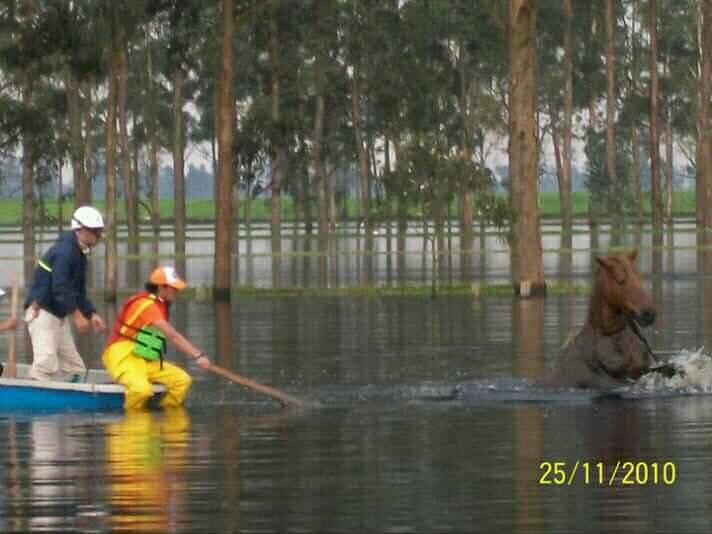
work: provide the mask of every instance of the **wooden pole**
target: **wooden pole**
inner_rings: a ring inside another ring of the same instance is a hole
[[[16,347],[17,343],[16,336],[16,329],[12,329],[9,334],[10,335],[9,342],[8,356],[3,376],[9,378],[15,378],[17,374],[16,365]],[[17,277],[14,277],[12,285],[11,302],[11,316],[17,319],[17,311],[19,296],[19,288],[17,282]]]
[[[279,402],[286,407],[316,407],[320,404],[316,401],[308,402],[302,400],[268,386],[256,382],[246,377],[242,376],[216,365],[212,364],[206,369],[211,372],[254,391],[268,396]]]

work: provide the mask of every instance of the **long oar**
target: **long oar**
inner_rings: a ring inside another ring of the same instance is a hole
[[[16,365],[16,346],[17,342],[16,337],[16,330],[12,329],[10,332],[8,355],[6,365],[2,376],[9,378],[15,378],[17,374]],[[12,282],[11,303],[11,316],[16,318],[19,296],[19,289],[16,276],[14,277]]]
[[[206,370],[223,377],[235,383],[257,392],[268,396],[279,402],[286,407],[298,407],[302,408],[319,406],[319,402],[302,400],[268,386],[261,384],[241,375],[232,372],[215,364],[211,364]]]

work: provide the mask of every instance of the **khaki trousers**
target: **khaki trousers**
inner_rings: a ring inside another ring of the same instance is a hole
[[[29,331],[33,352],[33,363],[29,373],[30,377],[39,380],[64,380],[77,374],[83,382],[86,372],[86,367],[75,345],[68,318],[60,319],[45,310],[40,309],[37,317],[33,317],[33,310],[29,307],[24,315]]]

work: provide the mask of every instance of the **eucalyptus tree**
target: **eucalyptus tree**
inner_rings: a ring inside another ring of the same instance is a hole
[[[672,202],[674,186],[674,175],[676,146],[693,137],[695,126],[693,118],[695,115],[694,106],[697,81],[695,76],[697,55],[696,36],[696,0],[681,0],[674,2],[660,3],[660,20],[665,22],[659,25],[658,40],[662,72],[659,80],[660,84],[661,120],[665,122],[663,128],[665,143],[665,200],[664,213],[667,220],[672,221]]]
[[[268,1],[256,27],[258,35],[262,37],[268,63],[268,78],[265,84],[266,93],[269,97],[269,135],[270,169],[271,176],[270,189],[272,245],[274,254],[281,254],[281,200],[287,172],[286,166],[290,140],[288,134],[286,111],[290,107],[286,100],[294,67],[288,60],[288,56],[296,43],[291,38],[291,22],[293,13],[300,8],[296,3]]]
[[[397,168],[388,176],[387,185],[393,194],[404,194],[417,209],[421,217],[425,238],[433,241],[431,248],[432,274],[431,285],[433,294],[437,291],[437,275],[440,258],[439,247],[434,246],[437,236],[431,236],[428,229],[431,221],[436,230],[441,227],[446,214],[445,207],[452,201],[455,194],[462,186],[463,179],[467,180],[467,190],[477,192],[477,208],[500,228],[508,222],[510,215],[506,201],[494,195],[492,187],[494,182],[493,174],[490,170],[471,160],[458,157],[451,157],[445,147],[439,146],[444,140],[435,132],[419,135],[404,146],[400,154],[401,159]]]
[[[369,44],[368,39],[371,33],[373,15],[376,10],[372,9],[366,3],[355,1],[350,3],[352,8],[346,30],[345,58],[350,74],[351,124],[354,137],[354,142],[359,180],[360,216],[366,230],[367,244],[374,225],[371,216],[371,173],[368,154],[367,123],[370,113],[370,82],[377,83],[375,79],[369,79],[366,73],[369,54]]]
[[[96,112],[92,97],[92,87],[95,81],[104,77],[101,44],[103,22],[98,18],[89,0],[78,0],[74,2],[51,2],[45,12],[47,26],[57,28],[51,33],[53,45],[59,60],[55,66],[64,83],[69,131],[69,154],[73,172],[74,198],[75,207],[91,203],[91,189],[93,169],[95,126],[93,117]],[[65,31],[70,27],[73,31]]]
[[[578,12],[579,6],[571,0],[547,0],[539,4],[538,28],[540,77],[540,105],[550,121],[549,129],[554,152],[561,216],[561,246],[565,249],[571,249],[573,215],[572,198],[572,155],[574,96],[574,63],[580,61],[581,46],[575,47],[573,33],[582,34],[587,20]],[[554,20],[563,20],[563,25],[550,23]]]
[[[22,160],[22,211],[24,272],[25,282],[29,281],[34,266],[35,246],[34,209],[34,193],[36,164],[51,150],[44,150],[55,143],[56,137],[47,116],[57,112],[56,82],[53,78],[59,57],[54,48],[53,39],[59,37],[63,29],[52,23],[52,18],[47,16],[47,6],[45,2],[22,1],[7,1],[0,13],[0,31],[5,37],[0,44],[0,74],[2,78],[2,90],[0,94],[0,149],[5,156],[12,156],[20,149]]]
[[[510,0],[508,33],[510,55],[509,72],[509,162],[511,199],[516,218],[512,232],[512,277],[515,290],[521,295],[545,293],[546,287],[543,272],[543,263],[538,204],[538,141],[536,137],[536,26],[537,8],[535,0]]]
[[[370,17],[369,36],[364,36],[363,45],[369,47],[365,53],[367,70],[362,72],[369,81],[368,94],[372,102],[367,116],[373,133],[382,137],[384,148],[384,163],[388,160],[388,168],[384,168],[383,178],[388,194],[388,205],[395,201],[398,226],[398,242],[399,258],[403,258],[404,254],[408,204],[407,192],[394,187],[397,183],[387,183],[392,172],[397,171],[410,129],[406,95],[410,89],[413,62],[406,50],[409,46],[409,24],[407,20],[407,11],[402,9],[398,0],[383,2],[373,8],[376,12]],[[390,158],[391,149],[394,157]]]
[[[251,211],[253,198],[268,186],[260,179],[270,173],[270,149],[271,99],[264,89],[268,84],[269,73],[263,58],[267,56],[264,42],[259,32],[260,17],[267,4],[256,3],[240,17],[234,41],[235,56],[234,60],[235,72],[233,83],[234,97],[238,111],[233,143],[234,163],[236,191],[244,191],[243,210],[247,230],[248,246],[251,247]]]
[[[399,68],[404,80],[399,86],[401,103],[399,107],[404,128],[402,138],[395,140],[400,144],[398,165],[407,164],[407,157],[413,153],[413,147],[424,146],[422,140],[432,138],[427,144],[431,149],[441,151],[445,158],[461,158],[456,149],[462,142],[461,116],[458,110],[458,96],[452,89],[456,87],[457,73],[452,57],[449,40],[450,34],[449,5],[442,3],[434,3],[423,0],[413,0],[400,6],[403,29],[400,37],[402,57]],[[445,251],[444,225],[448,203],[440,203],[442,197],[436,195],[433,209],[434,219],[435,243],[440,254]]]
[[[697,225],[702,227],[704,234],[712,224],[712,209],[710,205],[712,201],[712,145],[710,101],[712,97],[712,0],[698,0],[697,18],[698,52],[698,76],[699,80],[698,91],[696,170],[697,185],[696,190],[697,197],[696,210]]]
[[[119,88],[118,81],[118,76],[120,68],[120,54],[121,46],[119,34],[119,17],[114,5],[110,0],[101,6],[108,28],[108,36],[105,48],[105,59],[107,66],[106,97],[105,142],[105,254],[104,279],[104,291],[106,300],[116,301],[118,281],[117,276],[117,264],[118,256],[116,203],[117,199],[117,132],[116,128],[118,95]]]
[[[336,218],[333,208],[334,204],[335,187],[327,170],[329,157],[333,166],[338,153],[347,150],[341,143],[342,136],[339,130],[347,119],[348,114],[345,108],[348,91],[343,58],[343,41],[349,38],[341,36],[343,25],[350,12],[341,2],[324,2],[317,0],[302,3],[302,17],[300,21],[302,57],[298,61],[302,68],[297,77],[298,99],[306,110],[300,114],[303,130],[301,139],[310,146],[299,145],[308,155],[309,161],[302,161],[302,165],[308,165],[314,178],[314,187],[318,210],[318,229],[320,249],[326,251],[327,237],[335,226]],[[307,174],[302,174],[303,184],[299,189],[309,197],[310,186]],[[298,157],[291,170],[300,169]]]
[[[220,55],[220,42],[218,38],[209,38],[200,39],[196,44],[195,87],[194,102],[199,112],[194,129],[188,133],[191,140],[197,144],[202,143],[208,143],[210,148],[210,159],[214,177],[217,177],[217,106],[216,106],[218,70]],[[203,36],[218,35],[220,11],[219,5],[208,5],[199,20],[200,24],[199,30]],[[238,60],[243,56],[239,53]]]
[[[612,246],[619,245],[621,240],[622,208],[620,201],[621,185],[619,176],[616,169],[616,101],[617,97],[616,82],[615,50],[616,44],[617,13],[619,12],[617,0],[605,0],[605,54],[606,76],[606,167],[610,183],[609,200],[608,204],[609,208]]]
[[[186,197],[185,174],[186,127],[187,116],[184,107],[189,98],[190,73],[195,71],[198,44],[205,38],[201,32],[205,29],[201,20],[205,7],[204,3],[196,0],[150,0],[147,11],[158,19],[158,42],[161,47],[154,56],[158,64],[158,72],[162,73],[164,79],[170,80],[172,87],[172,113],[170,143],[173,163],[174,183],[174,254],[183,259],[186,251]],[[158,143],[156,139],[158,124],[153,109],[147,109],[147,124],[149,128],[152,146]],[[151,80],[149,89],[154,92],[154,85]]]
[[[651,184],[651,203],[653,234],[653,247],[661,247],[663,243],[662,236],[662,201],[660,187],[660,181],[659,164],[660,160],[659,147],[658,116],[658,96],[659,92],[658,79],[658,66],[657,27],[658,23],[657,0],[649,0],[649,17],[650,51],[649,61],[650,69],[649,96],[649,137]]]
[[[629,67],[628,84],[621,112],[621,125],[630,137],[632,190],[634,201],[634,218],[638,225],[643,224],[643,195],[641,179],[641,170],[640,123],[644,120],[646,113],[646,100],[641,91],[640,79],[643,68],[642,53],[643,45],[642,41],[640,0],[632,0],[630,8],[630,26],[627,39],[628,43],[627,51],[629,58],[627,62]]]
[[[460,157],[465,161],[475,162],[481,167],[485,166],[485,140],[488,134],[505,132],[505,108],[493,88],[502,80],[506,79],[506,41],[503,23],[506,13],[506,5],[487,6],[481,2],[462,0],[451,3],[446,16],[446,31],[450,49],[453,72],[451,89],[456,106],[452,135]],[[472,196],[481,193],[481,189],[473,189],[467,175],[463,175],[462,179],[457,187],[459,220],[461,231],[461,248],[464,253],[462,258],[467,258],[467,251],[472,248],[473,226],[473,207],[477,199]],[[489,215],[480,211],[480,220],[485,221]]]
[[[161,215],[160,211],[159,178],[159,153],[170,145],[169,136],[173,128],[171,91],[164,82],[165,77],[159,75],[164,71],[166,51],[165,40],[166,25],[159,15],[153,15],[141,28],[143,35],[137,35],[132,64],[133,83],[129,94],[134,112],[134,126],[132,134],[136,160],[135,165],[137,176],[142,176],[147,198],[145,208],[150,215],[152,230],[152,252],[158,255],[159,248]],[[144,147],[145,160],[142,174],[137,153]],[[142,189],[139,181],[138,190]]]
[[[220,23],[220,57],[217,84],[216,109],[218,150],[218,171],[215,194],[216,204],[214,275],[214,296],[229,300],[232,281],[232,223],[233,219],[232,206],[233,174],[233,143],[235,116],[235,109],[233,97],[233,46],[235,7],[233,0],[221,0]]]

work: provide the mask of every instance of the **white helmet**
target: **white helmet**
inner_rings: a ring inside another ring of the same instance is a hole
[[[74,231],[85,227],[91,229],[104,229],[104,222],[101,213],[95,208],[88,206],[81,206],[75,210],[72,216],[71,227]]]
[[[2,289],[0,287],[0,298],[4,296],[7,293]]]

